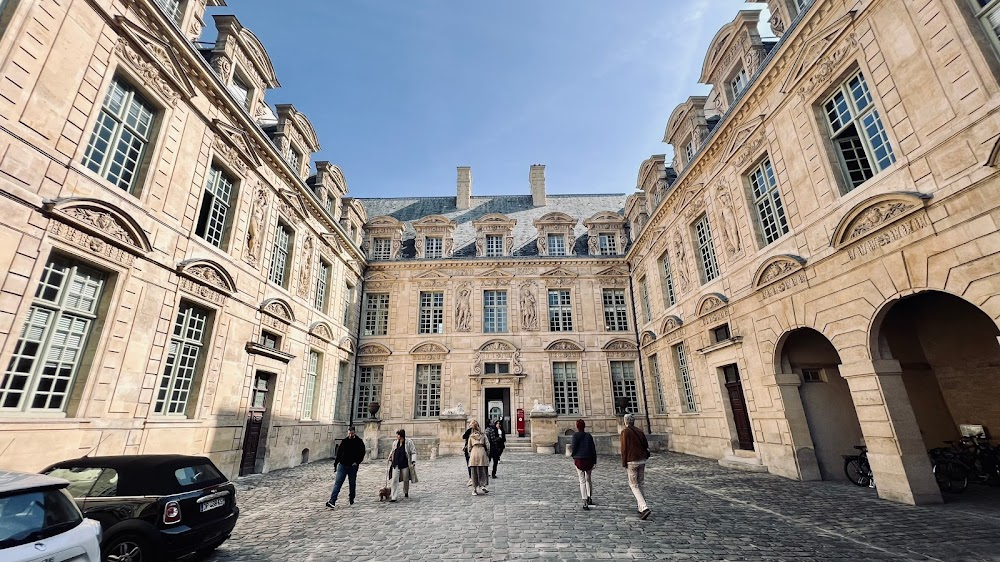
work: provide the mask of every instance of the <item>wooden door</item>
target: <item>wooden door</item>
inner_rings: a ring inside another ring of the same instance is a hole
[[[240,476],[256,472],[256,463],[263,424],[263,420],[267,402],[268,382],[268,375],[259,372],[255,377],[254,385],[252,392],[250,408],[248,412],[246,429],[243,444],[243,449],[240,470]]]
[[[745,399],[737,366],[733,365],[724,366],[723,370],[726,380],[726,384],[736,429],[740,449],[747,450],[754,450],[753,436]]]

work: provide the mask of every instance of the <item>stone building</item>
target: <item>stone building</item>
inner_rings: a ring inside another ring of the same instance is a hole
[[[85,2],[5,0],[0,3],[0,189],[0,358],[0,467],[35,471],[54,461],[86,454],[181,453],[208,454],[230,475],[268,470],[329,456],[347,411],[355,349],[354,310],[365,260],[359,248],[364,209],[344,199],[348,186],[338,167],[320,161],[310,176],[310,157],[320,146],[310,121],[291,105],[270,107],[264,94],[279,84],[264,46],[234,16],[215,16],[218,37],[213,47],[194,43],[202,33],[206,0],[136,0]]]

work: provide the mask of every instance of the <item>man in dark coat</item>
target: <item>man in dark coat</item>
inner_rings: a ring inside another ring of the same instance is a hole
[[[487,427],[485,432],[490,445],[490,457],[492,460],[492,471],[491,478],[496,479],[497,466],[501,456],[505,447],[505,437],[502,430],[501,421],[497,420]]]
[[[355,434],[355,426],[349,426],[347,437],[342,441],[337,450],[334,465],[336,476],[330,499],[326,504],[327,508],[335,509],[337,499],[345,479],[349,479],[349,503],[353,505],[356,494],[356,480],[359,464],[363,461],[366,454],[366,450],[363,440]]]
[[[643,489],[645,465],[650,456],[647,438],[640,428],[635,427],[635,416],[629,412],[623,419],[625,426],[620,435],[622,466],[627,469],[629,485],[637,501],[640,519],[647,519],[651,512],[644,497]]]

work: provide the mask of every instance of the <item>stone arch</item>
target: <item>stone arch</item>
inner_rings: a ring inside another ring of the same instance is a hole
[[[333,339],[333,330],[327,322],[321,320],[313,323],[309,328],[308,333],[317,337],[327,342],[331,342]]]
[[[295,321],[293,310],[290,304],[285,300],[281,298],[271,298],[263,301],[259,308],[260,311],[269,314],[282,320],[289,324]]]
[[[646,330],[641,333],[640,338],[640,346],[645,347],[655,342],[657,337],[655,333],[650,330]]]
[[[580,352],[584,351],[583,346],[577,342],[567,339],[560,339],[552,342],[544,348],[547,351],[559,351]]]
[[[360,347],[358,355],[360,356],[373,357],[387,357],[392,355],[392,351],[384,345],[376,343],[368,343]]]
[[[448,348],[438,342],[428,341],[416,345],[408,352],[411,354],[446,354],[450,352]]]
[[[725,307],[728,303],[728,299],[724,294],[714,292],[703,296],[698,302],[696,306],[697,315],[702,316],[711,312]]]
[[[512,352],[517,350],[517,347],[508,341],[501,339],[493,339],[486,342],[479,347],[477,351],[486,352]]]
[[[831,246],[839,249],[876,231],[923,209],[931,196],[926,194],[914,192],[891,192],[870,197],[854,206],[842,217],[834,231],[831,241]]]
[[[43,201],[43,211],[47,214],[54,215],[92,234],[96,234],[135,252],[146,253],[152,251],[152,246],[144,230],[128,213],[109,203],[91,198],[70,197]]]
[[[757,289],[788,276],[803,268],[806,262],[804,258],[791,254],[781,254],[766,259],[758,268],[753,277],[753,287]]]
[[[178,274],[209,285],[229,295],[234,295],[237,291],[234,279],[223,266],[211,260],[203,259],[191,259],[180,262],[177,267]]]

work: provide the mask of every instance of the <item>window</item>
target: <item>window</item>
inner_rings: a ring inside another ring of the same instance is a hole
[[[753,195],[759,231],[765,245],[769,245],[789,231],[787,220],[780,196],[772,166],[769,158],[765,158],[760,164],[751,171],[748,177],[748,181]]]
[[[562,234],[547,234],[547,240],[548,256],[566,256],[565,238]]]
[[[205,342],[209,315],[207,311],[183,302],[178,311],[166,361],[166,366],[158,390],[154,411],[159,414],[182,414],[186,412],[190,393],[192,389],[201,352]]]
[[[605,327],[606,331],[629,331],[625,293],[623,289],[603,289],[603,300]]]
[[[974,8],[976,11],[976,16],[986,28],[997,47],[1000,48],[1000,0],[974,0]]]
[[[370,417],[368,409],[369,404],[373,402],[379,402],[382,391],[383,375],[384,367],[380,365],[375,366],[361,366],[358,381],[357,399],[354,418],[359,419],[367,419]]]
[[[685,156],[684,163],[685,165],[691,162],[696,152],[694,140],[692,138],[685,146]]]
[[[640,295],[642,303],[643,319],[644,322],[649,322],[652,317],[649,296],[647,278],[645,277],[639,280],[640,290]]]
[[[349,327],[352,325],[352,311],[354,288],[350,283],[346,283],[345,285],[343,309],[343,322],[344,326]]]
[[[387,260],[391,259],[391,240],[388,238],[374,238],[372,248],[373,248],[372,255],[372,260]]]
[[[613,233],[599,233],[599,241],[600,255],[618,255],[617,240],[617,236]]]
[[[711,334],[712,343],[717,343],[725,341],[730,339],[731,335],[728,323],[712,329]]]
[[[630,361],[611,361],[612,389],[616,415],[622,415],[626,413],[634,413],[638,412],[637,399],[637,392],[634,363]]]
[[[573,331],[572,314],[572,309],[570,297],[570,291],[565,289],[548,290],[549,324],[550,331]]]
[[[426,292],[420,291],[420,298],[419,321],[418,333],[424,334],[439,333],[443,333],[443,322],[444,310],[443,306],[444,292]]]
[[[105,178],[118,187],[128,192],[133,192],[146,147],[150,140],[155,115],[151,104],[144,99],[130,86],[119,78],[115,78],[110,85],[83,159],[83,164],[89,169]]]
[[[376,293],[366,295],[365,305],[364,336],[382,336],[387,335],[389,306],[389,293]]]
[[[308,359],[308,368],[305,379],[305,389],[301,419],[307,420],[311,420],[315,407],[317,396],[316,390],[318,381],[322,366],[322,358],[320,353],[310,349]]]
[[[260,340],[260,344],[265,347],[269,349],[276,350],[280,350],[280,343],[281,339],[279,335],[269,332],[265,330],[262,330]]]
[[[170,19],[177,25],[181,25],[181,7],[180,0],[155,0],[156,2],[167,16]],[[2,7],[2,3],[0,3],[0,7]]]
[[[803,382],[826,382],[826,378],[822,369],[802,369],[802,378]]]
[[[702,215],[694,226],[697,248],[696,257],[698,262],[702,283],[706,283],[718,277],[719,273],[714,247],[712,241],[712,237],[707,215]]]
[[[486,257],[498,257],[503,255],[503,237],[499,235],[486,235],[485,240],[486,245],[485,252]]]
[[[343,390],[344,382],[348,376],[348,363],[342,360],[339,364],[338,377],[336,387],[336,394],[334,404],[333,420],[337,420],[341,419],[341,405],[344,397]]]
[[[415,417],[435,417],[440,415],[441,387],[441,364],[429,364],[427,365],[417,365],[416,390],[416,408]]]
[[[265,409],[267,405],[268,379],[269,375],[259,372],[255,374],[254,385],[252,389],[251,404],[250,409],[261,410]]]
[[[52,257],[46,264],[17,342],[0,385],[0,411],[40,411],[59,412],[64,410],[78,373],[87,342],[97,316],[97,311],[106,276],[97,271],[60,257]]]
[[[488,375],[505,375],[510,373],[510,363],[498,363],[493,362],[489,363],[484,363],[484,373]]]
[[[664,302],[668,307],[676,304],[676,295],[673,282],[671,269],[668,255],[665,252],[660,259],[660,266],[662,278],[662,286]]]
[[[443,241],[442,237],[425,237],[425,258],[438,259],[443,257]]]
[[[695,412],[697,408],[687,360],[686,352],[683,344],[679,344],[673,347],[674,355],[679,381],[679,386],[681,390],[682,406],[684,412]]]
[[[658,356],[655,354],[649,356],[649,362],[651,366],[654,382],[656,397],[655,395],[657,413],[662,414],[666,414],[666,405],[664,400],[664,396],[662,383],[658,361]]]
[[[562,415],[579,413],[579,392],[577,378],[577,364],[574,362],[555,362],[553,365],[553,378],[555,407],[556,413]]]
[[[279,222],[276,228],[276,231],[269,275],[270,281],[283,287],[287,287],[288,273],[288,257],[292,240],[292,231],[283,223]]]
[[[229,213],[232,202],[234,189],[234,180],[213,164],[210,169],[195,233],[216,247],[224,248],[229,226]]]
[[[232,80],[228,89],[240,105],[249,111],[252,99],[251,94],[251,88],[246,79],[242,78],[238,72],[234,72],[232,76]]]
[[[851,191],[869,179],[878,171],[885,169],[896,160],[884,128],[862,73],[858,72],[839,86],[837,90],[823,105],[832,141],[842,168],[846,183],[846,191]]]
[[[730,80],[730,87],[732,92],[733,100],[739,97],[741,93],[745,90],[749,82],[749,79],[746,70],[742,67],[741,67]]]
[[[302,160],[303,156],[299,151],[290,147],[288,157],[288,162],[293,171],[297,174],[301,173]]]
[[[498,333],[507,331],[507,292],[500,290],[486,290],[483,296],[483,329],[484,333]]]
[[[314,304],[316,309],[325,313],[327,309],[327,286],[328,288],[331,265],[321,258],[318,263],[317,272]]]

